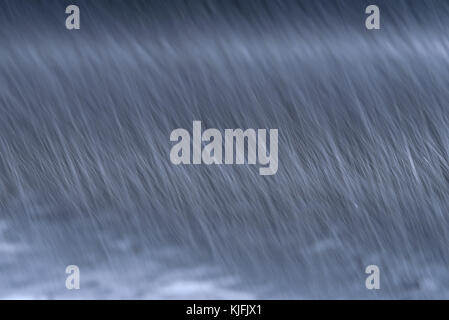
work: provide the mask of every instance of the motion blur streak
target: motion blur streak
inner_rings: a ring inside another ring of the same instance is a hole
[[[376,1],[381,13],[381,30],[365,29],[367,1],[93,1],[0,1],[0,298],[449,298],[449,35],[449,3],[445,1]],[[170,132],[177,128],[190,128],[194,120],[202,121],[203,128],[279,128],[279,169],[275,176],[260,176],[255,165],[174,166],[170,161]],[[366,290],[364,268],[373,263],[381,269],[381,290]],[[81,30],[65,29],[65,7],[71,3],[80,6]],[[81,290],[65,289],[65,267],[74,264],[81,270]]]

